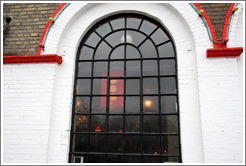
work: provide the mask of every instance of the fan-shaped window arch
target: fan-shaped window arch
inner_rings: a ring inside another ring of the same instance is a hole
[[[156,21],[145,16],[134,14],[120,14],[105,19],[95,24],[85,36],[82,41],[79,48],[76,63],[76,68],[74,98],[72,122],[70,157],[70,162],[177,162],[181,162],[178,97],[176,59],[174,44],[170,36],[161,24]]]

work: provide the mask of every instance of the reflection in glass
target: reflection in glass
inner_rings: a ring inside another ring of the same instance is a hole
[[[175,70],[175,62],[172,58],[171,60],[160,60],[160,74],[163,75],[175,75],[176,71]]]
[[[158,94],[158,79],[156,78],[144,78],[143,81],[143,93],[146,94]]]
[[[94,50],[93,49],[86,46],[83,46],[80,53],[79,60],[87,60],[92,59],[93,54]]]
[[[165,133],[173,133],[171,132],[177,133],[178,131],[178,119],[177,115],[162,115],[161,118],[162,128],[162,132]]]
[[[114,32],[114,33],[109,35],[109,36],[106,37],[106,40],[110,45],[114,47],[118,45],[119,44],[121,44],[121,39],[123,35],[124,37],[124,31],[117,31],[119,32]]]
[[[101,76],[99,77],[103,76],[107,76],[107,62],[94,62],[94,76]]]
[[[91,125],[90,131],[93,132],[105,132],[106,126],[106,122],[105,124],[106,120],[106,116],[104,115],[91,115],[91,121],[90,125]]]
[[[160,150],[160,137],[158,136],[146,136],[148,135],[144,136],[144,153],[153,154],[159,154]]]
[[[107,94],[107,79],[94,79],[93,82],[93,94],[96,95],[94,94],[100,95],[100,94],[104,95]]]
[[[112,132],[122,132],[123,130],[123,116],[109,116],[109,131]]]
[[[158,71],[157,66],[158,68],[157,60],[146,60],[144,61],[143,62],[143,75],[149,75],[147,76],[151,75],[150,76],[154,75],[158,75]]]
[[[124,94],[124,80],[122,79],[111,79],[110,82],[110,94],[113,95],[120,94]]]
[[[98,47],[95,54],[95,59],[108,59],[111,49],[109,45],[103,41],[102,41]]]
[[[100,97],[92,97],[92,108],[91,112],[94,113],[106,113],[106,97],[102,97],[104,96]]]
[[[127,33],[129,35],[132,37],[132,42],[131,43],[136,46],[138,46],[146,37],[146,36],[139,32],[128,30]]]
[[[146,113],[159,113],[159,106],[158,97],[156,96],[144,96],[143,101],[143,112]]]
[[[149,40],[145,41],[139,48],[141,53],[144,59],[145,58],[157,58],[157,54],[156,49],[152,42]]]
[[[174,57],[174,49],[171,43],[172,42],[169,42],[165,44],[158,47],[159,55],[161,57]]]
[[[140,132],[140,116],[136,116],[130,115],[132,116],[126,116],[125,121],[125,131],[128,132]]]
[[[140,93],[139,89],[140,90],[139,84],[139,80],[135,79],[127,79],[126,82],[126,94],[138,94]]]
[[[152,133],[159,133],[160,131],[160,120],[159,116],[155,115],[144,115],[143,120],[143,132]]]
[[[124,46],[122,46],[124,45],[120,46],[114,49],[111,54],[110,59],[124,59]]]
[[[109,113],[115,114],[119,113],[123,113],[123,107],[124,101],[124,97],[120,96],[110,96],[109,99]]]
[[[162,96],[161,99],[161,112],[164,113],[177,113],[177,103],[176,96]]]
[[[90,94],[91,84],[91,80],[89,79],[80,79],[77,81],[76,90],[76,94],[81,95],[85,95]]]
[[[97,34],[93,32],[86,41],[85,44],[93,47],[96,47],[97,44],[101,39]]]
[[[125,138],[125,152],[128,153],[140,153],[142,152],[141,141],[141,136],[137,135],[126,135]]]
[[[75,123],[74,121],[75,125],[74,124],[75,128],[75,131],[78,132],[87,132],[88,130],[89,120],[87,115],[75,115]]]
[[[108,152],[111,153],[121,153],[123,149],[123,136],[121,135],[109,135],[108,138]]]
[[[140,113],[140,98],[138,97],[126,97],[126,103],[125,107],[126,107],[125,109],[126,113]]]
[[[91,75],[91,62],[80,62],[79,65],[78,77],[90,77]]]
[[[161,78],[160,83],[161,81],[161,93],[165,94],[172,93],[176,93],[176,84],[175,77],[163,77],[165,78]]]
[[[126,64],[126,76],[140,76],[141,72],[140,74],[140,61],[127,61]]]
[[[90,105],[90,98],[88,97],[76,97],[75,104],[75,113],[89,113]]]

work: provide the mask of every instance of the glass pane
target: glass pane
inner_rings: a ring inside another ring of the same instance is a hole
[[[140,89],[139,85],[140,87],[139,80],[137,79],[127,79],[126,82],[126,94],[138,94],[141,92],[139,91]]]
[[[157,26],[150,22],[146,20],[144,20],[141,26],[140,30],[147,34],[148,35],[154,31],[154,30]]]
[[[88,97],[76,97],[75,106],[75,113],[89,113],[90,107],[90,98]]]
[[[127,28],[139,29],[138,28],[140,24],[141,20],[142,19],[134,18],[127,18]]]
[[[81,95],[85,95],[90,94],[91,86],[91,80],[89,79],[80,79],[77,81],[76,90],[76,94]]]
[[[92,97],[92,113],[106,113],[106,97]]]
[[[125,119],[125,131],[128,132],[140,132],[140,116],[135,116],[131,115],[133,116],[126,116]]]
[[[174,49],[171,43],[172,42],[169,42],[165,44],[158,47],[159,55],[161,57],[174,57]]]
[[[140,52],[134,47],[129,45],[127,45],[126,48],[126,58],[128,59],[141,58]]]
[[[90,152],[105,152],[105,146],[106,142],[105,137],[106,139],[105,135],[90,135]]]
[[[108,152],[111,153],[121,153],[122,151],[123,145],[122,147],[123,143],[123,136],[119,135],[109,135],[108,138]]]
[[[158,136],[144,136],[144,153],[155,154],[159,154],[160,150],[160,137]]]
[[[127,43],[130,43],[136,46],[138,46],[146,37],[146,36],[138,32],[129,30],[127,32]]]
[[[79,60],[88,60],[92,59],[94,51],[93,49],[85,46],[83,46],[80,53]]]
[[[177,103],[176,96],[162,96],[161,99],[161,112],[164,113],[177,113]]]
[[[124,76],[124,62],[122,61],[112,61],[114,62],[110,62],[110,76],[114,77],[119,76]]]
[[[157,54],[156,49],[153,43],[149,40],[145,41],[139,48],[141,53],[144,59],[145,58],[157,58]]]
[[[103,37],[107,34],[111,32],[111,29],[108,23],[104,23],[104,24],[99,26],[96,30],[99,34],[99,35]]]
[[[116,48],[115,48],[111,54],[110,59],[124,59],[124,45],[120,46]]]
[[[103,41],[102,41],[99,46],[96,50],[95,57],[95,59],[108,59],[111,49],[110,46]]]
[[[144,96],[143,101],[143,112],[146,113],[159,113],[159,106],[158,97],[156,96],[152,96],[154,97],[150,96]]]
[[[107,37],[106,36],[106,40],[109,44],[110,42],[110,45],[114,47],[118,45],[119,44],[124,43],[124,31],[117,31],[119,32],[115,32],[111,34]]]
[[[173,60],[160,60],[160,74],[163,75],[174,75],[176,74],[175,65],[175,61]]]
[[[94,94],[101,95],[99,94],[103,95],[107,94],[107,79],[94,79],[93,82],[93,94],[96,95]]]
[[[123,130],[123,116],[109,116],[109,131],[112,132],[122,132]]]
[[[126,104],[125,109],[126,113],[140,113],[140,98],[138,97],[126,97]]]
[[[125,18],[118,18],[116,19],[115,19],[111,21],[110,22],[113,28],[113,30],[120,29],[125,27]]]
[[[162,157],[162,163],[179,163],[180,161],[179,162],[179,157]]]
[[[161,93],[167,94],[170,93],[176,93],[176,82],[174,77],[164,77],[166,78],[161,78],[160,83],[161,81]]]
[[[125,160],[122,162],[127,163],[141,163],[142,161],[142,157],[140,156],[124,156]]]
[[[143,118],[143,132],[150,133],[159,133],[160,131],[160,117],[155,115],[144,115]]]
[[[88,38],[85,43],[87,45],[94,47],[96,47],[97,43],[98,44],[101,39],[97,34],[93,32]]]
[[[162,132],[165,133],[173,133],[171,132],[177,133],[178,131],[178,119],[177,115],[162,115],[161,118],[162,128]]]
[[[91,75],[91,62],[81,62],[77,65],[79,65],[78,68],[79,66],[78,71],[78,77],[90,77]]]
[[[155,32],[151,37],[155,43],[157,45],[166,41],[170,39],[169,38],[160,27],[159,29],[155,31]]]
[[[125,152],[128,153],[140,153],[142,152],[142,148],[141,143],[142,143],[141,138],[141,136],[135,135],[126,135],[125,138]]]
[[[143,81],[143,93],[146,94],[158,94],[158,79],[156,78],[144,78]]]
[[[110,82],[110,93],[111,95],[120,94],[124,94],[124,80],[122,79],[111,79]]]
[[[140,61],[127,61],[126,64],[126,76],[140,76],[141,72],[140,71]]]
[[[109,113],[115,114],[119,113],[123,113],[123,107],[124,101],[124,97],[120,96],[110,96],[109,99],[109,105],[110,103],[109,108]]]
[[[77,132],[88,132],[88,127],[89,123],[88,123],[89,121],[88,116],[84,115],[75,115],[74,120],[75,120],[74,124],[75,122],[75,129],[73,129]]]
[[[146,163],[159,163],[160,161],[160,157],[152,157],[144,156],[143,158],[143,162]],[[154,153],[157,154],[159,153]]]
[[[156,60],[146,60],[144,61],[143,62],[143,75],[150,75],[150,76],[154,75],[158,75],[158,64]]]
[[[105,132],[106,126],[106,116],[104,115],[91,115],[91,127],[90,131],[95,132]]]
[[[87,162],[87,158],[88,160],[87,155],[81,155],[80,153],[80,156],[77,156],[77,153],[76,156],[72,155],[73,157],[73,163],[83,163]]]
[[[161,136],[162,145],[161,150],[163,154],[174,154],[178,155],[179,153],[179,140],[178,136]]]
[[[96,154],[98,155],[89,155],[88,159],[88,163],[104,163],[105,161],[105,155],[100,155]]]
[[[107,76],[107,62],[94,62],[94,76]]]
[[[87,151],[88,139],[88,135],[74,135],[74,146],[75,144],[74,151],[77,152],[85,152]]]

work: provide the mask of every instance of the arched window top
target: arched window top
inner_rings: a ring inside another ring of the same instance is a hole
[[[79,60],[89,60],[124,59],[132,59],[136,58],[141,59],[149,58],[170,57],[175,57],[173,43],[170,36],[161,24],[156,21],[151,19],[147,17],[136,14],[121,14],[115,16],[109,17],[99,22],[93,26],[84,38],[80,47]]]

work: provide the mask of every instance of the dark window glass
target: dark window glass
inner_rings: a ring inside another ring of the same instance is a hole
[[[71,136],[71,146],[69,162],[82,163],[125,163],[170,163],[181,162],[181,154],[179,126],[179,110],[178,105],[176,57],[173,42],[170,36],[161,24],[145,16],[127,13],[111,16],[93,25],[83,39],[79,47],[76,63],[75,87],[73,105]]]

